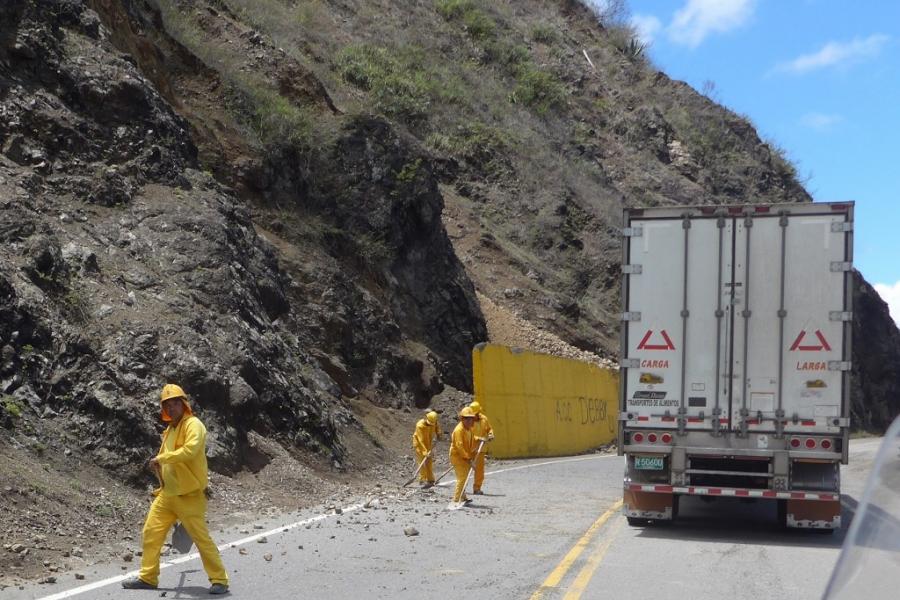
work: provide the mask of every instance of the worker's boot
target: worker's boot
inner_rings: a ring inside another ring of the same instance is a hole
[[[140,579],[140,578],[135,577],[123,581],[121,586],[125,589],[157,589],[157,585],[152,585]]]

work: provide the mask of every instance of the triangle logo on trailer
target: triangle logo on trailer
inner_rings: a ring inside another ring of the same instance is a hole
[[[829,351],[833,350],[820,330],[815,330],[815,335],[819,343],[818,345],[801,345],[806,335],[806,330],[802,330],[791,346],[790,351]]]
[[[653,333],[653,330],[648,330],[644,337],[640,342],[637,347],[638,350],[675,350],[675,347],[673,343],[665,330],[661,330],[660,333],[663,343],[648,343]]]

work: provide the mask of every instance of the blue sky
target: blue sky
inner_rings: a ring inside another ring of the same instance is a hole
[[[853,3],[846,0],[628,0],[632,23],[649,45],[648,52],[653,63],[672,78],[682,80],[738,113],[750,118],[763,138],[783,148],[807,181],[805,185],[816,201],[856,200],[854,264],[890,305],[895,322],[900,322],[900,103],[900,0],[867,0]]]

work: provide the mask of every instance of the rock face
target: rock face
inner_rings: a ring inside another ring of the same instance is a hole
[[[854,307],[852,404],[851,408],[852,428],[873,431],[883,431],[900,412],[900,333],[891,319],[888,307],[871,285],[866,282],[858,272],[854,272],[855,284]]]
[[[498,25],[488,38],[474,38],[462,22],[414,2],[407,11],[385,2],[377,23],[365,18],[367,2],[322,3],[316,11],[294,15],[334,29],[318,34],[313,25],[285,29],[277,11],[295,10],[291,3],[271,3],[263,15],[252,2],[239,15],[217,0],[6,0],[0,4],[0,427],[51,445],[70,447],[109,469],[136,476],[159,432],[157,392],[168,380],[183,384],[210,430],[209,457],[216,470],[260,469],[270,458],[251,441],[269,437],[290,450],[315,453],[339,467],[354,460],[344,432],[359,427],[346,399],[358,397],[393,408],[425,407],[446,383],[464,391],[471,389],[471,348],[488,337],[473,285],[514,313],[583,349],[614,355],[619,272],[618,220],[623,205],[809,201],[788,164],[756,135],[749,123],[611,47],[583,7],[522,0],[516,11],[502,11],[485,2],[475,7]],[[874,292],[860,281],[856,329],[855,422],[877,430],[899,411],[898,334]],[[525,49],[497,36],[535,25],[511,20],[543,17],[566,31],[555,49],[540,41]],[[391,29],[435,32],[406,53],[373,46],[371,38],[391,40]],[[605,72],[585,75],[584,46]],[[539,110],[525,101],[549,95],[557,100]],[[17,431],[21,412],[29,412],[29,431]],[[449,212],[456,215],[450,236],[445,228]]]
[[[341,161],[334,177],[317,179],[307,207],[329,224],[326,245],[317,252],[334,256],[309,282],[293,280],[280,266],[273,246],[258,235],[249,210],[231,191],[200,170],[189,124],[172,109],[129,58],[112,46],[98,16],[79,1],[12,0],[0,8],[0,384],[2,426],[15,427],[15,411],[28,410],[45,417],[34,434],[52,443],[62,428],[79,439],[83,450],[104,467],[135,474],[158,439],[158,390],[167,380],[183,385],[210,431],[210,464],[219,471],[262,467],[268,457],[249,446],[247,432],[255,431],[295,448],[330,456],[339,466],[345,458],[339,430],[355,423],[342,398],[370,388],[403,405],[424,404],[447,380],[465,388],[469,376],[469,348],[486,337],[473,289],[440,224],[441,199],[427,163],[384,122],[369,120],[349,124],[331,151],[311,158],[317,162]]]

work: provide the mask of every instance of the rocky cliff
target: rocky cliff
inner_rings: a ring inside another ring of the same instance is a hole
[[[600,23],[589,9],[575,0],[494,2],[476,0],[284,2],[273,0],[6,0],[0,14],[0,432],[52,446],[73,439],[101,466],[134,475],[156,435],[156,392],[165,381],[182,382],[211,426],[211,464],[221,472],[260,467],[268,458],[248,441],[260,433],[299,455],[316,455],[339,467],[354,462],[342,438],[359,425],[349,403],[352,398],[398,408],[426,406],[443,387],[470,388],[470,347],[488,338],[475,290],[541,328],[584,350],[612,357],[616,352],[621,209],[636,205],[810,201],[789,162],[742,118],[652,68],[622,28]],[[877,430],[900,411],[900,335],[874,292],[860,279],[856,327],[854,416],[858,425]]]

